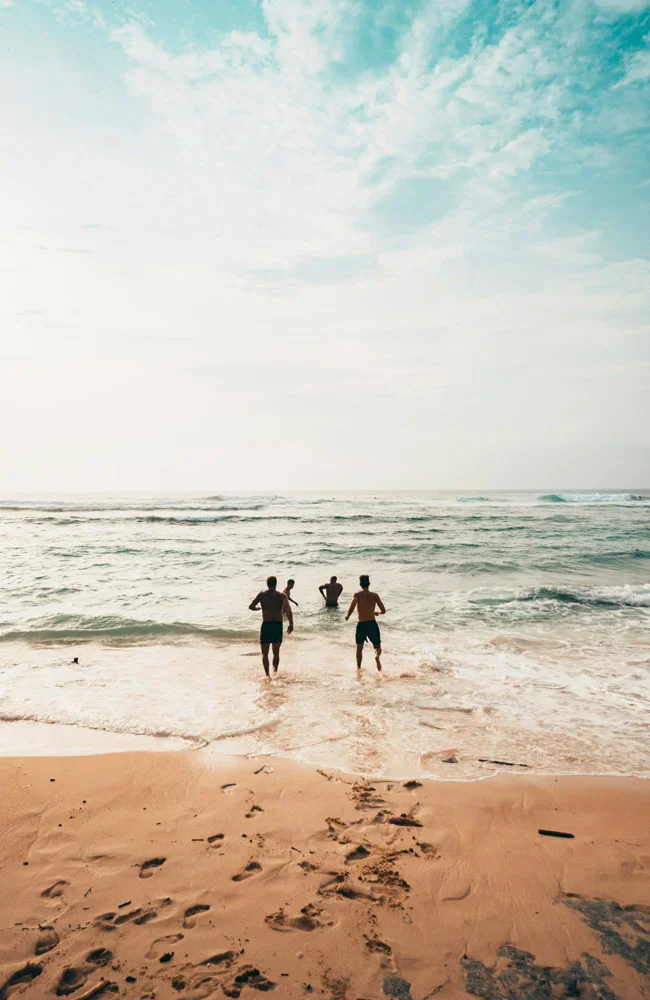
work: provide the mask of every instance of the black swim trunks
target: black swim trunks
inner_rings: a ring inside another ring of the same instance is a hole
[[[266,621],[262,623],[260,635],[260,644],[281,644],[283,639],[283,625],[282,621]]]
[[[356,645],[363,645],[367,639],[376,648],[381,645],[380,630],[378,624],[374,619],[367,621],[358,621],[356,628]]]

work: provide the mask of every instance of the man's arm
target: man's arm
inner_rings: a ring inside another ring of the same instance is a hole
[[[326,585],[320,585],[318,589],[321,594],[321,595],[325,601],[327,600],[326,596],[324,592]]]
[[[350,605],[348,611],[345,616],[345,620],[347,621],[351,615],[357,604],[357,599],[358,595],[356,593],[353,597]]]
[[[249,606],[249,610],[255,611],[259,609],[260,605],[261,591],[254,599]]]
[[[286,615],[289,623],[288,631],[289,635],[293,630],[293,613],[289,601],[286,594],[283,594],[283,611]]]
[[[381,599],[379,595],[375,595],[376,597],[376,603],[379,608],[379,611],[374,613],[377,615],[380,614],[385,614],[386,610]]]
[[[289,601],[294,604],[295,604],[297,608],[299,605],[297,601],[296,601],[288,595],[287,596]]]

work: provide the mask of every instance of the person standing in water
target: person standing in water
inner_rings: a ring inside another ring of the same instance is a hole
[[[260,642],[263,666],[266,676],[270,677],[269,664],[269,647],[273,647],[273,669],[276,674],[278,670],[280,659],[280,646],[283,640],[283,615],[286,614],[289,623],[288,634],[293,633],[293,614],[287,595],[277,591],[277,580],[276,576],[271,576],[266,580],[268,590],[258,593],[249,606],[249,610],[256,611],[261,608],[263,617],[260,635]]]
[[[287,597],[290,602],[294,604],[298,607],[298,603],[291,596],[291,592],[295,586],[295,582],[293,579],[289,579],[283,593]]]
[[[368,575],[361,575],[360,582],[361,590],[355,593],[345,618],[347,622],[356,606],[358,617],[358,622],[356,628],[356,655],[357,669],[361,669],[364,644],[367,639],[372,643],[375,651],[375,660],[378,672],[382,670],[380,658],[381,654],[381,641],[380,630],[375,617],[380,614],[385,614],[386,610],[379,595],[369,590],[370,582]]]
[[[323,584],[318,588],[325,601],[326,607],[338,607],[338,600],[343,590],[343,588],[341,584],[337,582],[337,576],[331,576],[329,583]]]

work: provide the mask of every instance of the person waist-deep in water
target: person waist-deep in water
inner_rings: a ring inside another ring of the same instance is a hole
[[[338,600],[343,590],[343,586],[338,582],[336,576],[332,576],[329,582],[322,585],[318,588],[325,601],[326,607],[338,607]]]
[[[269,647],[273,648],[273,664],[274,674],[278,671],[280,660],[280,648],[283,638],[283,615],[286,614],[289,623],[288,628],[288,634],[293,633],[293,613],[286,593],[277,592],[277,579],[274,575],[267,578],[267,590],[259,593],[249,605],[249,610],[256,611],[261,608],[263,618],[260,635],[260,642],[263,666],[266,676],[270,676],[269,665]]]
[[[348,620],[355,608],[357,609],[358,621],[356,628],[356,658],[357,668],[361,669],[364,644],[366,640],[371,642],[375,651],[375,660],[378,672],[382,669],[380,658],[381,654],[381,639],[380,630],[375,617],[380,614],[385,614],[386,610],[379,595],[369,590],[370,582],[368,575],[361,575],[360,580],[361,590],[354,594],[349,608],[344,620]]]

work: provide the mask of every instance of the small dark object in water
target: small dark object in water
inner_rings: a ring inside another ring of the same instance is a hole
[[[540,835],[560,838],[573,839],[575,835],[571,833],[565,832],[555,831],[551,830],[539,829],[538,832]]]
[[[74,657],[73,660],[73,664],[79,664],[79,659],[78,657]]]

